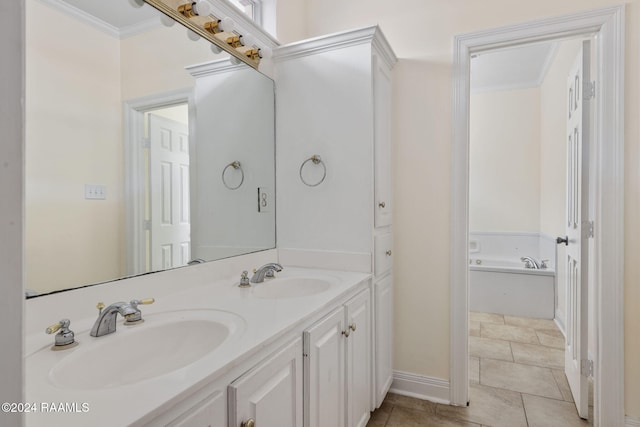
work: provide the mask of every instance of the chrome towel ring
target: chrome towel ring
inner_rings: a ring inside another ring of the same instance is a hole
[[[301,165],[299,171],[300,178],[302,182],[306,185],[310,187],[314,187],[319,185],[325,180],[327,171],[326,172],[326,167],[324,163],[319,155],[313,155],[304,161]],[[323,174],[321,178],[318,182],[314,183],[310,183],[305,180],[302,173],[305,166],[309,162],[311,162],[315,165],[321,165],[323,169]]]
[[[223,169],[222,174],[222,181],[224,185],[227,189],[234,190],[238,189],[243,183],[244,181],[244,172],[239,161],[234,161],[230,163]],[[234,170],[239,170],[241,175],[240,183],[236,186],[231,186],[227,184],[226,180],[225,175],[227,171],[231,166]]]

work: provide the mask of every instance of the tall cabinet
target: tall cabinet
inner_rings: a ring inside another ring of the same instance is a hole
[[[370,272],[373,276],[370,352],[372,356],[369,403],[371,410],[379,406],[391,385],[393,373],[393,337],[392,214],[393,208],[391,163],[392,145],[392,71],[396,58],[379,27],[374,26],[312,39],[280,47],[274,53],[276,85],[276,159],[278,248],[282,262],[295,265]]]

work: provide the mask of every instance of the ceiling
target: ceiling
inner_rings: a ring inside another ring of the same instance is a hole
[[[544,80],[547,71],[553,60],[557,47],[557,43],[547,42],[481,53],[472,55],[471,64],[471,88],[473,92],[484,92],[531,88],[539,87]]]

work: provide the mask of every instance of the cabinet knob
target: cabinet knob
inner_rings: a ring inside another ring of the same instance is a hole
[[[384,201],[383,201],[379,203],[379,207],[381,208],[385,208],[386,205]]]
[[[387,256],[391,256],[392,255],[392,251],[391,250],[387,250],[386,253]]]
[[[354,332],[356,331],[356,324],[354,321],[350,326],[349,328]]]
[[[251,418],[247,421],[241,423],[241,427],[254,427],[255,425],[255,420]]]
[[[351,329],[349,328],[348,328],[344,331],[342,331],[342,333],[345,337],[349,337],[350,333],[351,333]]]

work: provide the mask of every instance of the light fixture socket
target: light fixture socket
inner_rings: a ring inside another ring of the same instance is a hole
[[[191,18],[198,15],[196,13],[193,9],[193,4],[195,3],[190,2],[189,3],[183,4],[178,6],[177,11],[181,14],[187,18]]]
[[[212,34],[216,34],[222,32],[222,30],[219,24],[220,24],[220,20],[214,20],[206,22],[203,24],[203,28],[207,31]]]

